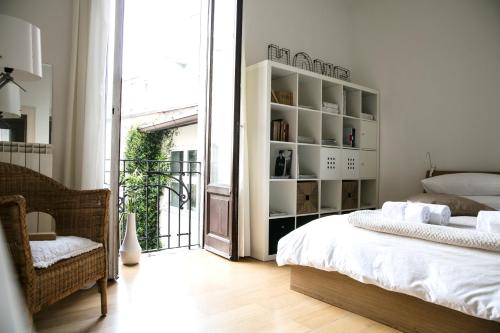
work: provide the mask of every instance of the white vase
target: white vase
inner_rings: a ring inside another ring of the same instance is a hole
[[[136,226],[136,213],[129,213],[127,216],[127,223],[125,236],[120,248],[120,255],[122,263],[126,265],[134,265],[139,263],[141,255],[142,250],[137,237]]]

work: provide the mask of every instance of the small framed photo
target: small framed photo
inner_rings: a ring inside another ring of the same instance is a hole
[[[272,178],[285,178],[283,179],[291,178],[292,156],[293,152],[292,150],[282,149],[276,149],[274,156],[274,174]]]

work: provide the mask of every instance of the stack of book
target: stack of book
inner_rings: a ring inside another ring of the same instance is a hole
[[[355,128],[350,127],[346,127],[343,131],[343,145],[346,146],[355,147]]]
[[[315,143],[315,141],[313,137],[304,136],[300,136],[299,134],[298,138],[298,142],[300,143],[313,144]]]
[[[285,120],[281,119],[276,119],[278,120],[273,120],[271,124],[271,140],[274,141],[289,141],[289,125]]]
[[[362,111],[361,115],[361,119],[370,120],[374,120],[374,116],[372,114],[364,113]]]
[[[338,104],[324,101],[322,104],[322,111],[327,112],[338,114],[339,113],[339,109]]]
[[[322,141],[322,145],[337,146],[337,140],[333,138],[326,138],[328,139],[323,139]]]

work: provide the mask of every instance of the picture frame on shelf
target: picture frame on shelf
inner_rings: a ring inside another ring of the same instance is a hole
[[[279,179],[287,179],[291,178],[291,171],[293,151],[288,149],[276,149],[273,159],[274,161],[274,174],[272,178]]]

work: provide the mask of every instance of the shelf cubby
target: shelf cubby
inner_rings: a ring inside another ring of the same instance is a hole
[[[297,105],[298,98],[297,89],[297,79],[298,75],[295,73],[287,70],[279,69],[272,72],[271,81],[271,89],[274,91],[287,91],[293,93],[293,106]],[[272,92],[270,95],[272,100]]]
[[[361,180],[360,193],[360,207],[363,208],[372,208],[377,206],[377,183],[376,179],[372,179],[368,180],[369,179],[365,180]]]
[[[321,90],[322,80],[318,79],[305,75],[299,74],[298,81],[298,106],[304,108],[315,110],[321,110]]]
[[[297,112],[295,108],[289,109],[276,108],[273,106],[271,106],[271,125],[270,123],[271,130],[270,134],[272,138],[272,121],[281,119],[287,122],[289,126],[289,137],[288,142],[297,142]]]
[[[342,107],[342,99],[343,89],[341,85],[328,81],[323,80],[322,83],[322,103],[325,102],[333,103],[338,105],[339,107],[339,113],[341,113]]]
[[[298,166],[297,177],[299,180],[310,179],[318,179],[320,176],[320,166],[318,162],[320,158],[320,146],[298,145]],[[300,178],[300,175],[311,175],[315,177]]]
[[[322,139],[321,144],[324,146],[332,146],[341,147],[343,143],[343,134],[342,117],[337,115],[324,113],[322,115],[322,132],[321,130]],[[325,142],[322,140],[332,140],[333,139],[337,142],[334,144],[329,142]]]
[[[314,138],[314,144],[321,144],[321,131],[318,129],[321,129],[321,118],[322,114],[320,112],[308,111],[300,109],[298,111],[298,127],[297,125],[298,131],[297,142],[301,143],[299,139],[300,136]]]
[[[339,180],[321,180],[321,199],[320,210],[321,214],[331,213],[340,211],[340,207],[342,190],[342,182]]]
[[[281,218],[287,216],[294,216],[296,213],[296,182],[269,182],[269,217],[274,218]],[[281,215],[273,214],[273,212],[279,212],[284,213]]]
[[[344,106],[345,110],[345,115],[350,117],[361,118],[361,106],[362,100],[361,91],[359,90],[347,87],[344,87],[344,92],[345,98],[343,101],[346,105]]]
[[[287,157],[287,151],[291,151],[290,171],[291,179],[297,179],[297,155],[296,144],[276,141],[272,141],[270,144],[270,156],[269,175],[271,180],[273,180],[273,177],[277,175],[275,173],[276,165],[276,161],[279,154],[280,150],[284,150],[284,156]],[[279,177],[274,179],[280,179]]]
[[[345,148],[360,148],[361,125],[360,119],[356,119],[347,117],[343,117],[343,121],[342,140],[342,146]],[[354,147],[350,145],[348,145],[346,141],[344,139],[344,130],[347,128],[354,128],[355,130],[355,134]]]
[[[378,120],[377,109],[378,100],[377,95],[372,93],[363,91],[362,94],[362,112],[367,114],[371,114],[374,118],[374,121]]]

